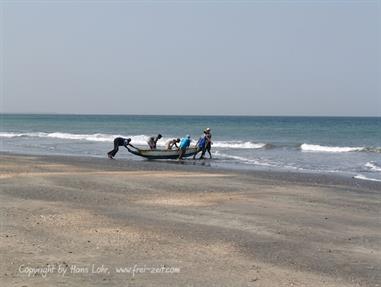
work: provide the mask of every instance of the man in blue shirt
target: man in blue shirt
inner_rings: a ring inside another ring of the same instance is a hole
[[[196,144],[197,150],[193,157],[193,159],[196,159],[196,155],[200,152],[202,151],[202,155],[201,155],[200,159],[204,159],[205,150],[207,141],[206,135],[206,131],[203,132],[205,133],[201,136]]]
[[[179,146],[179,152],[180,150],[179,158],[177,159],[181,160],[184,155],[186,151],[186,150],[190,145],[191,140],[190,139],[190,135],[185,136],[187,137],[181,139]]]

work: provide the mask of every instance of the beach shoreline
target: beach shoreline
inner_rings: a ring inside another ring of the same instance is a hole
[[[169,170],[173,171],[177,170],[190,171],[230,173],[256,177],[256,178],[312,185],[337,185],[377,191],[381,191],[381,182],[377,181],[359,179],[339,173],[311,171],[299,170],[285,170],[270,168],[267,169],[263,168],[255,169],[251,167],[245,168],[241,166],[227,165],[213,165],[214,160],[197,160],[185,159],[181,161],[173,160],[132,160],[124,158],[110,160],[106,157],[95,156],[63,155],[20,153],[0,151],[0,156],[31,157],[37,158],[49,162],[58,161],[73,164],[81,163],[93,167],[115,170],[145,170],[149,171],[162,170]]]
[[[4,286],[55,286],[63,283],[69,286],[100,286],[106,284],[110,286],[377,286],[381,280],[381,225],[380,221],[381,199],[381,184],[341,176],[293,172],[230,170],[202,165],[201,161],[177,163],[146,161],[111,160],[92,157],[23,155],[0,152],[1,218],[1,281]],[[58,272],[60,266],[68,271],[64,276]],[[27,270],[35,272],[34,276],[29,276]]]

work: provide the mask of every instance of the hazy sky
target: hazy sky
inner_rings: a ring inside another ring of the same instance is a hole
[[[317,115],[381,116],[381,1],[204,1],[30,1],[1,1],[1,112],[156,114]]]

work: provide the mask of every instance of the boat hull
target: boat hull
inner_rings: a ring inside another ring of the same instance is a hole
[[[128,151],[133,154],[149,159],[178,159],[179,155],[179,151],[177,150],[168,150],[158,149],[154,150],[142,149],[134,149],[128,148]],[[197,148],[187,148],[185,153],[183,157],[188,157],[192,156],[197,152]]]

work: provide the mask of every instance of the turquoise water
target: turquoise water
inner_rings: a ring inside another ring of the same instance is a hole
[[[0,138],[2,151],[38,154],[55,154],[103,156],[112,148],[112,139],[117,136],[131,137],[134,145],[145,146],[147,137],[159,133],[163,134],[164,139],[159,142],[159,147],[171,138],[184,136],[189,133],[195,141],[206,127],[211,127],[213,136],[213,150],[214,160],[207,163],[217,166],[262,169],[292,170],[310,172],[338,173],[366,180],[381,180],[381,118],[294,117],[194,116],[153,116],[131,115],[1,115]],[[123,149],[118,153],[117,159],[140,160]]]

